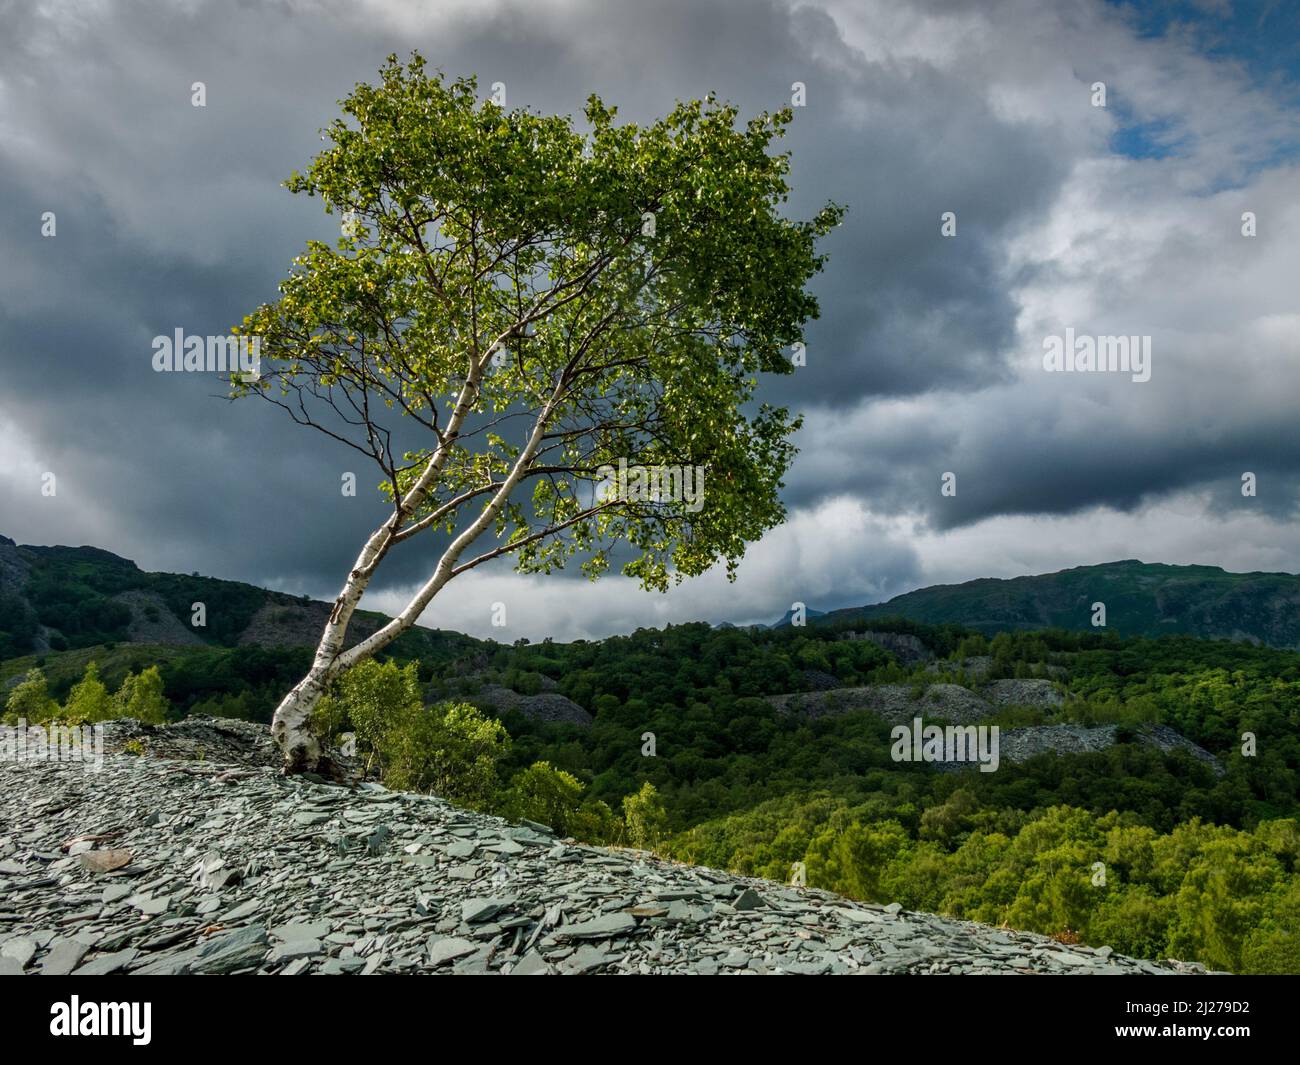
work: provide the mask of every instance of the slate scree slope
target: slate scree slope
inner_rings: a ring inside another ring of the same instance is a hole
[[[0,762],[0,974],[403,973],[590,974],[1203,973],[1198,964],[1138,960],[1042,937],[883,906],[856,903],[830,893],[658,860],[643,852],[592,847],[558,838],[542,825],[517,824],[458,808],[436,797],[395,792],[370,782],[347,786],[281,776],[265,726],[198,718],[159,728],[128,721],[110,723],[100,771],[72,762]],[[127,753],[123,746],[145,734],[148,756]]]

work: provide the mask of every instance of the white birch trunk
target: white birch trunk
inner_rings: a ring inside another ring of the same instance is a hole
[[[312,712],[334,679],[346,668],[360,659],[356,657],[344,662],[342,652],[349,623],[376,569],[394,542],[404,520],[415,512],[428,495],[442,470],[472,405],[483,366],[492,353],[490,349],[482,361],[473,365],[459,396],[441,443],[417,481],[388,520],[371,534],[353,566],[343,588],[336,599],[318,645],[308,674],[284,698],[275,711],[271,728],[273,738],[283,753],[285,772],[314,772],[322,763],[322,748],[310,728]]]
[[[310,674],[288,693],[276,710],[272,723],[272,737],[283,753],[286,772],[314,772],[322,766],[322,748],[310,727],[312,712],[324,693],[325,681]]]
[[[284,755],[285,772],[314,772],[324,764],[324,753],[310,726],[312,712],[334,679],[346,669],[374,655],[414,625],[431,600],[453,575],[454,566],[465,549],[492,523],[537,453],[556,400],[555,396],[542,408],[527,442],[508,475],[479,516],[453,540],[440,559],[432,576],[396,618],[346,652],[343,648],[349,623],[380,562],[395,542],[404,520],[413,514],[431,491],[469,412],[482,371],[496,344],[472,367],[440,445],[419,478],[390,519],[373,532],[356,561],[332,609],[307,676],[287,694],[277,708],[272,723],[272,735]]]
[[[272,724],[272,734],[284,754],[286,772],[314,771],[322,765],[323,753],[310,727],[311,713],[332,681],[345,670],[383,649],[414,625],[429,603],[453,576],[454,568],[462,553],[495,519],[537,452],[553,409],[554,399],[545,405],[511,471],[478,517],[448,545],[429,579],[396,618],[346,652],[342,650],[349,621],[379,562],[393,541],[400,516],[376,530],[361,553],[331,613],[309,674],[287,695],[277,709]],[[418,499],[413,490],[401,508],[409,513],[428,490],[427,485]],[[427,469],[420,481],[432,480]]]

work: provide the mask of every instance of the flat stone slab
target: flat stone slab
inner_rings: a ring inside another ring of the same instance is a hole
[[[45,957],[41,965],[42,975],[55,976],[69,975],[77,968],[89,950],[89,944],[73,938],[60,938],[52,943],[49,953]]]
[[[634,932],[637,927],[637,920],[628,913],[610,913],[589,921],[563,927],[555,934],[559,937],[573,939],[586,939],[609,938]]]
[[[428,945],[428,956],[429,964],[435,968],[449,961],[474,953],[479,949],[479,945],[468,940],[457,937],[450,937],[431,940]]]

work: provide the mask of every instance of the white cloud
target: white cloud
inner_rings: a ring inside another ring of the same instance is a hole
[[[595,582],[519,576],[506,569],[477,569],[457,578],[431,603],[419,622],[424,626],[461,631],[509,643],[523,635],[533,641],[549,635],[558,639],[595,638],[642,627],[701,620],[772,623],[797,600],[813,608],[849,590],[868,599],[892,596],[910,586],[917,564],[910,546],[890,536],[884,523],[873,517],[854,499],[836,499],[793,517],[750,549],[733,585],[719,568],[662,594],[643,591],[635,582],[613,573]],[[366,596],[365,608],[397,613],[417,586],[376,591]],[[495,603],[504,603],[507,627],[491,626]]]
[[[1200,493],[1184,493],[1132,512],[1119,512],[1101,506],[1067,518],[1013,516],[993,518],[953,533],[921,533],[913,543],[922,561],[923,580],[917,585],[957,583],[977,577],[1011,577],[1133,558],[1176,565],[1207,564],[1208,559],[1230,571],[1300,572],[1300,544],[1280,525],[1243,500],[1235,513],[1208,518],[1209,501]],[[972,572],[972,559],[979,559],[979,572]]]

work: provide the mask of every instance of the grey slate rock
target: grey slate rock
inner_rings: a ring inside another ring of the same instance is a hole
[[[242,929],[215,936],[197,950],[190,965],[191,971],[197,974],[220,974],[259,964],[265,957],[268,941],[265,928],[261,925],[253,925]]]
[[[561,963],[562,971],[575,975],[580,975],[590,973],[610,963],[610,957],[597,947],[589,944],[585,944]]]
[[[533,951],[520,960],[511,970],[510,975],[549,975],[554,974],[554,970],[540,953]]]
[[[19,970],[25,968],[33,958],[38,946],[33,938],[20,936],[7,940],[0,948],[0,956],[13,960],[17,963]]]
[[[292,922],[272,928],[271,935],[275,938],[287,941],[321,939],[331,932],[331,922],[326,920]]]
[[[429,963],[434,968],[447,962],[476,952],[479,948],[477,944],[459,937],[450,937],[442,938],[434,937],[427,943]]]
[[[255,913],[262,907],[261,899],[250,899],[236,906],[219,917],[218,923],[225,925],[237,922]]]
[[[461,904],[461,920],[471,924],[486,921],[493,917],[511,905],[513,900],[506,898],[471,898]]]
[[[572,939],[598,939],[627,934],[635,930],[637,926],[636,919],[629,914],[623,913],[610,913],[592,920],[562,927],[555,933],[558,937]]]
[[[302,960],[317,956],[325,952],[321,942],[316,939],[296,939],[273,947],[267,960],[270,965],[286,961]]]
[[[140,953],[132,947],[116,952],[102,955],[84,964],[79,968],[71,975],[78,976],[106,975],[116,972],[125,967]]]
[[[49,952],[43,960],[41,966],[41,975],[60,976],[69,975],[79,965],[89,950],[89,944],[75,938],[68,937],[55,940],[51,945]]]

